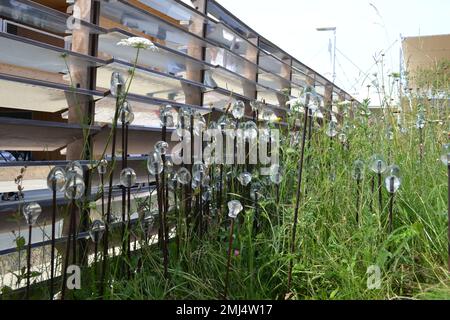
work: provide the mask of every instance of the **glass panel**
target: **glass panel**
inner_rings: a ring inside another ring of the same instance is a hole
[[[102,96],[102,93],[92,91],[70,88],[69,86],[50,83],[36,80],[14,77],[0,74],[0,107],[7,108],[54,113],[68,108],[68,104],[67,100],[73,95],[76,100],[81,101],[95,97]]]
[[[221,66],[231,71],[239,74],[249,79],[253,78],[256,72],[257,66],[249,61],[246,60],[239,56],[234,54],[229,51],[222,48],[216,47],[211,48],[206,49],[205,61],[213,65],[217,66]]]
[[[292,86],[296,86],[293,84],[288,80],[274,74],[269,73],[265,72],[266,73],[260,73],[258,76],[258,82],[262,85],[273,89],[278,91],[282,91],[288,89]]]
[[[69,15],[36,3],[32,1],[22,0],[2,0],[0,3],[0,15],[18,22],[22,23],[44,30],[58,34],[71,34],[73,30],[67,30],[67,22]],[[99,34],[104,31],[100,28],[84,21],[74,20],[74,24],[78,24],[91,34]]]
[[[0,52],[0,63],[18,66],[22,68],[29,68],[57,74],[68,74],[68,67],[92,67],[101,65],[104,62],[99,59],[71,52],[31,40],[4,33],[0,33],[0,46],[2,49]],[[62,76],[60,82],[62,82]]]
[[[228,104],[233,103],[237,100],[237,99],[228,95],[223,94],[217,91],[207,91],[209,92],[205,92],[203,97],[204,105],[213,108],[220,110],[223,110],[227,108]]]
[[[248,39],[252,38],[256,38],[258,35],[254,32],[238,19],[215,1],[208,1],[208,13],[215,17],[217,20],[221,21],[226,25],[239,34],[244,37]]]
[[[145,5],[149,7],[149,11],[156,10],[171,18],[176,21],[171,21],[177,24],[181,27],[188,29],[190,24],[195,20],[201,23],[206,19],[202,15],[196,12],[194,8],[187,5],[179,1],[173,0],[138,0],[138,2]]]
[[[221,23],[217,23],[209,22],[206,27],[206,38],[216,43],[241,56],[245,57],[250,50],[256,50],[256,47],[247,40],[239,36],[230,29]]]
[[[292,63],[292,67],[297,70],[297,71],[306,75],[312,71],[307,68],[307,67],[298,61],[294,59],[293,59]]]
[[[302,87],[306,87],[307,85],[307,81],[308,77],[304,74],[300,72],[295,70],[296,69],[292,69],[292,81],[302,86]]]
[[[262,92],[258,92],[258,100],[263,100],[267,103],[269,104],[278,106],[280,104],[280,100],[278,99],[283,99],[283,96],[280,94],[276,94],[272,92],[268,91],[260,91]]]
[[[159,50],[155,51],[149,50],[141,50],[138,63],[142,66],[148,67],[154,70],[174,75],[180,77],[186,78],[186,74],[187,70],[198,71],[208,68],[208,65],[199,61],[168,49],[162,46],[159,46]],[[136,57],[136,49],[129,47],[117,46],[117,43],[122,39],[128,38],[128,36],[120,32],[111,32],[99,37],[99,57],[106,59],[114,58],[128,62],[133,63]]]
[[[175,124],[178,120],[178,115],[176,111],[177,108],[185,106],[190,107],[204,114],[210,111],[208,110],[210,109],[197,106],[182,104],[171,103],[171,101],[154,99],[138,97],[133,95],[129,95],[128,98],[135,116],[131,127],[138,126],[136,127],[153,128],[161,128],[160,124],[159,111],[161,105],[171,104],[174,108],[173,115]],[[107,124],[112,124],[116,103],[115,98],[108,96],[97,101],[96,104],[95,123],[100,125]]]
[[[154,38],[158,43],[175,50],[188,53],[187,46],[202,47],[207,46],[204,40],[179,28],[156,16],[149,12],[125,3],[121,1],[107,2],[102,1],[101,13],[103,20],[100,22],[109,28],[113,27],[121,29],[132,29]]]
[[[205,85],[207,85],[214,88],[218,87],[229,91],[242,96],[246,97],[246,99],[253,99],[253,97],[248,95],[248,92],[259,91],[267,91],[268,89],[260,85],[256,82],[243,77],[239,74],[231,72],[221,67],[217,67],[217,68],[209,70],[205,72]],[[247,93],[245,88],[249,88]]]
[[[303,91],[303,89],[299,87],[293,86],[295,87],[291,87],[291,90],[290,95],[294,97],[300,97]]]
[[[315,89],[318,94],[323,97],[324,97],[325,93],[325,86],[322,85],[318,83],[316,83]]]
[[[160,105],[138,102],[134,101],[130,101],[134,114],[134,120],[132,124],[133,126],[154,127],[159,127],[159,109]],[[112,123],[114,117],[114,113],[116,106],[116,100],[111,97],[107,97],[100,100],[95,104],[95,123],[102,124]]]
[[[260,49],[261,49],[269,54],[274,56],[278,58],[280,60],[288,59],[291,57],[285,53],[279,48],[274,45],[267,40],[265,39],[260,39],[259,44]]]
[[[130,88],[129,93],[134,94],[141,95],[146,97],[169,100],[182,104],[186,102],[184,90],[189,86],[197,85],[193,82],[187,82],[162,74],[140,68],[137,68]],[[110,79],[112,72],[117,71],[126,77],[129,70],[133,66],[117,62],[98,68],[97,77],[97,90],[107,90],[110,85]],[[199,84],[197,86],[204,91],[204,87]]]
[[[280,61],[272,56],[260,52],[259,59],[259,66],[269,72],[280,75],[282,74],[284,68],[288,70],[290,69],[290,67],[285,65]]]

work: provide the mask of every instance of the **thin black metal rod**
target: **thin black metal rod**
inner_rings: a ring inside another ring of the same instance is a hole
[[[73,221],[72,224],[72,248],[73,246],[72,264],[76,265],[75,264],[77,263],[77,239],[76,216],[76,212],[72,212],[74,213],[71,216]]]
[[[26,295],[26,299],[29,300],[30,294],[30,286],[31,266],[31,251],[32,231],[32,225],[30,224],[28,228],[28,238],[27,257],[27,280]]]
[[[375,192],[375,179],[373,175],[371,177],[371,195],[369,203],[370,211],[373,211],[373,200]]]
[[[382,197],[382,177],[381,173],[378,173],[378,192],[379,208],[380,214],[381,214],[383,210]]]
[[[121,211],[122,217],[121,239],[122,243],[122,251],[121,253],[123,258],[125,258],[127,249],[126,241],[125,237],[126,231],[126,187],[121,185],[122,193]],[[122,170],[126,169],[126,160],[125,139],[126,141],[125,132],[125,115],[122,109],[121,120],[121,135],[122,157]],[[122,261],[125,268],[126,261]]]
[[[420,138],[419,150],[420,156],[420,160],[422,163],[424,150],[423,135],[423,130],[421,127],[419,130],[419,136],[420,134],[419,140]]]
[[[166,157],[164,154],[162,157],[163,163],[163,167],[161,189],[161,195],[160,195],[162,203],[163,209],[162,221],[163,221],[162,227],[163,243],[163,251],[165,262],[164,260],[165,267],[164,272],[165,270],[165,277],[167,277],[168,259],[168,243],[169,239],[168,222],[167,216],[169,207],[168,190],[168,186],[166,182]],[[166,142],[167,138],[167,118],[165,115],[163,118],[163,124],[161,135],[162,133],[162,141]]]
[[[52,221],[51,242],[51,258],[50,285],[50,300],[54,300],[54,269],[55,255],[55,251],[56,225],[56,212],[57,208],[56,201],[56,183],[55,179],[53,179],[52,184]]]
[[[101,211],[103,221],[105,218],[105,205],[104,188],[104,173],[100,174],[101,186]]]
[[[106,273],[107,266],[109,231],[109,225],[111,218],[112,191],[115,162],[116,157],[115,154],[116,145],[117,125],[119,111],[120,101],[120,94],[122,90],[122,85],[117,85],[117,91],[116,106],[113,124],[113,132],[112,136],[111,167],[109,179],[108,199],[107,204],[107,209],[105,225],[104,241],[103,250],[103,258],[101,280],[101,285],[100,296],[103,298]]]
[[[160,220],[160,224],[162,232],[162,236],[164,237],[165,224],[165,220],[163,216],[164,215],[162,199],[160,181],[158,173],[156,176],[155,174],[156,182],[157,194],[158,204],[158,208]],[[167,245],[166,241],[162,241],[163,264],[164,270],[164,277],[167,278],[168,276],[168,258]]]
[[[360,207],[360,203],[361,189],[360,191],[361,185],[359,178],[357,181],[356,204],[356,221],[358,225],[359,223],[359,217]]]
[[[450,273],[450,164],[448,164],[448,270]]]
[[[255,197],[253,205],[254,205],[254,210],[253,229],[253,234],[256,235],[259,233],[259,228],[260,224],[259,219],[258,200],[258,193],[255,189]]]
[[[295,250],[296,233],[298,221],[298,215],[300,203],[301,189],[303,173],[303,167],[304,157],[306,138],[306,133],[308,122],[308,113],[309,109],[307,105],[308,105],[309,101],[306,101],[306,106],[304,116],[304,122],[302,138],[301,151],[300,161],[298,171],[297,191],[296,196],[296,202],[294,214],[294,218],[292,230],[291,249],[291,254],[293,254]],[[288,292],[290,291],[292,275],[293,262],[291,258],[289,265],[288,278]]]
[[[127,240],[127,254],[128,262],[127,273],[129,280],[131,277],[131,272],[130,268],[131,258],[131,232],[132,228],[131,219],[131,189],[129,186],[127,189]]]
[[[312,137],[313,129],[313,120],[314,120],[312,112],[309,109],[308,116],[309,122],[308,127],[307,142],[308,142],[307,146],[308,150],[311,150]],[[305,195],[309,194],[308,193],[309,177],[310,179],[309,174],[307,174],[306,179]],[[311,153],[309,151],[306,161],[306,165],[309,166],[311,157]]]
[[[227,267],[226,271],[224,288],[223,299],[227,299],[229,280],[229,275],[231,264],[232,249],[233,241],[234,221],[234,219],[231,219],[230,229],[229,238],[228,257],[227,263]]]
[[[389,232],[391,233],[393,230],[393,207],[394,197],[394,193],[392,193],[390,194],[389,209]]]
[[[70,248],[72,236],[73,222],[72,216],[75,214],[75,201],[76,200],[72,199],[71,204],[71,211],[69,219],[69,231],[67,239],[65,257],[65,259],[62,271],[63,273],[62,283],[61,296],[61,300],[65,299],[66,286],[67,278],[67,270],[69,262]]]
[[[95,266],[97,262],[98,250],[98,234],[97,231],[94,237],[95,241],[94,246],[94,264]]]

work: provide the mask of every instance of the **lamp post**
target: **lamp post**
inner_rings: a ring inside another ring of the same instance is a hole
[[[335,27],[324,27],[320,28],[316,28],[317,31],[322,32],[324,31],[325,32],[333,31],[334,37],[333,59],[333,65],[332,82],[335,83],[336,77],[336,32],[337,28]]]

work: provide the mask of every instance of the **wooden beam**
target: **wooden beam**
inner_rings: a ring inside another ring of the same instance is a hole
[[[200,88],[190,87],[185,87],[186,103],[194,105],[202,105],[202,93]],[[203,83],[204,72],[198,69],[197,65],[193,64],[189,62],[186,67],[187,72],[186,75],[186,79],[198,82]],[[189,27],[190,32],[204,38],[205,32],[204,18],[194,18]],[[205,56],[205,47],[200,47],[195,43],[188,43],[187,54],[199,60],[203,61]],[[193,3],[198,11],[202,13],[206,13],[206,8],[207,0],[194,0]]]
[[[69,106],[68,119],[68,123],[84,124],[88,124],[89,119],[93,117],[93,110],[91,110],[89,100],[84,101],[80,101],[77,99],[68,99]],[[91,42],[89,29],[81,25],[78,29],[74,29],[72,36],[72,51],[88,55],[90,54],[90,44]],[[83,66],[71,65],[70,68],[70,74],[72,81],[71,85],[75,87],[89,89],[89,76],[90,78],[89,68]],[[85,148],[85,142],[81,140],[68,145],[67,149],[66,158],[69,160],[76,160],[81,159],[86,151]],[[80,19],[87,21],[92,22],[92,7],[94,0],[76,0],[75,5],[79,7],[81,15]]]
[[[67,84],[67,81],[64,80],[61,74],[52,73],[39,70],[31,68],[27,68],[15,65],[5,64],[0,64],[0,73],[32,79],[39,79],[39,80],[51,82],[63,84]]]

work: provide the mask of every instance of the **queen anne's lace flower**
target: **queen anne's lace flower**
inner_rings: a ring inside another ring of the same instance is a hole
[[[157,51],[158,49],[154,44],[154,43],[149,40],[145,38],[139,37],[131,37],[129,38],[120,40],[117,44],[119,46],[126,46],[135,48],[140,49],[149,49],[153,51]]]

